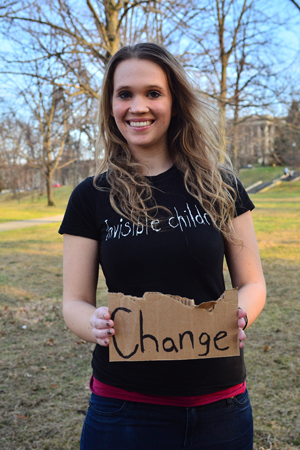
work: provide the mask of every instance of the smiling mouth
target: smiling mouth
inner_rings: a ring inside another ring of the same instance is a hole
[[[129,125],[132,127],[143,127],[151,125],[154,121],[147,120],[147,121],[136,122],[134,121],[128,121]]]

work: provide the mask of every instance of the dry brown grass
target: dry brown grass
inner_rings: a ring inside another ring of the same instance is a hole
[[[62,239],[57,234],[57,224],[0,233],[1,260],[0,267],[0,340],[1,344],[0,365],[1,378],[0,397],[1,418],[0,423],[0,450],[27,450],[31,449],[48,450],[72,450],[77,448],[84,415],[88,403],[89,393],[88,383],[91,370],[90,366],[92,346],[74,336],[64,325],[61,310],[62,284]],[[105,297],[104,278],[100,278],[99,298]]]
[[[300,326],[300,296],[299,292],[300,266],[300,182],[290,185],[286,184],[263,194],[258,194],[252,198],[257,207],[254,211],[253,215],[268,291],[267,303],[260,317],[247,332],[247,339],[245,354],[248,376],[247,384],[249,389],[254,413],[255,435],[255,443],[254,450],[290,450],[300,447]]]
[[[299,282],[298,277],[300,265],[281,259],[271,261],[267,260],[263,264],[268,287],[268,302],[258,321],[247,332],[247,345],[245,353],[248,372],[248,386],[251,397],[254,413],[256,450],[289,450],[300,446],[300,353],[299,340],[300,336],[299,325],[300,316],[299,293]]]
[[[92,345],[85,343],[68,331],[63,322],[61,311],[62,283],[62,248],[61,237],[57,235],[57,224],[0,233],[0,369],[1,375],[0,398],[0,450],[78,450],[81,429],[90,394],[88,384],[91,371],[90,365]],[[247,332],[247,343],[245,353],[248,372],[248,383],[255,419],[255,450],[290,450],[300,447],[300,352],[299,348],[300,326],[299,277],[300,273],[299,242],[300,216],[293,198],[290,209],[283,201],[284,211],[277,207],[277,214],[271,203],[256,196],[254,200],[258,207],[254,215],[268,288],[268,302],[258,321]],[[106,292],[103,277],[100,277],[99,304],[105,300]]]

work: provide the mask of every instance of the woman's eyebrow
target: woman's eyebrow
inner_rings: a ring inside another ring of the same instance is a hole
[[[125,90],[131,90],[132,88],[132,86],[125,85],[123,86],[117,86],[115,90],[118,92],[118,91]],[[149,85],[144,87],[147,89],[158,89],[163,90],[164,88],[162,86],[158,85]]]
[[[150,85],[146,88],[154,89],[154,88],[163,90],[164,88],[162,86],[158,85]]]
[[[118,91],[123,90],[127,90],[131,89],[131,86],[119,86],[118,88],[117,86],[115,90]]]

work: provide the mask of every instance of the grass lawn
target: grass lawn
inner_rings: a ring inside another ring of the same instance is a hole
[[[9,195],[0,195],[0,223],[18,220],[26,220],[56,215],[64,213],[69,196],[73,189],[71,186],[62,186],[64,187],[54,189],[54,197],[55,207],[47,207],[47,199],[46,195],[40,196],[36,193],[26,195],[26,196],[11,200]]]
[[[1,373],[0,400],[0,450],[78,450],[81,429],[88,403],[89,393],[88,383],[91,372],[90,362],[93,346],[77,338],[64,325],[61,310],[62,284],[62,238],[57,232],[58,224],[52,224],[0,233],[0,369]],[[255,450],[288,450],[300,447],[300,350],[299,346],[300,332],[299,276],[300,270],[299,242],[300,238],[300,182],[280,186],[263,194],[252,195],[252,199],[256,205],[253,215],[268,288],[268,302],[259,319],[247,332],[247,341],[245,352],[248,375],[247,385],[251,396],[255,423]],[[104,304],[107,290],[101,274],[98,292],[98,304]]]
[[[276,167],[268,166],[264,167],[258,166],[251,169],[241,169],[239,172],[239,177],[243,184],[246,188],[250,186],[259,181],[269,181],[274,180],[278,178],[283,175],[284,171],[284,167],[280,166],[274,166]]]
[[[253,215],[268,291],[267,304],[258,320],[247,332],[248,341],[245,353],[248,372],[248,386],[252,401],[255,417],[255,439],[258,449],[287,450],[300,447],[300,349],[299,345],[300,335],[300,314],[299,291],[300,257],[299,245],[300,241],[300,182],[286,183],[265,193],[252,195],[252,199],[256,206]]]
[[[9,221],[22,220],[26,220],[56,215],[64,213],[70,193],[72,192],[73,188],[72,186],[63,186],[59,188],[54,188],[54,197],[55,207],[47,207],[47,199],[46,195],[40,196],[38,192],[34,192],[25,194],[20,194],[20,197],[12,200],[11,198],[11,194],[4,194],[0,195],[0,223]],[[245,187],[247,187],[259,181],[266,181],[273,180],[281,176],[284,168],[279,166],[271,167],[265,167],[259,166],[252,169],[240,169],[239,178],[240,178]],[[291,185],[286,187],[289,189]]]

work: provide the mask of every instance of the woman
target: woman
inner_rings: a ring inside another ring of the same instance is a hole
[[[158,45],[145,43],[123,48],[112,57],[104,76],[99,118],[100,139],[97,146],[105,150],[104,161],[97,175],[82,182],[73,192],[60,231],[64,236],[64,317],[67,325],[79,337],[96,344],[92,362],[91,399],[81,438],[81,450],[116,449],[145,450],[160,449],[251,450],[253,445],[252,414],[245,383],[246,373],[243,359],[244,329],[255,321],[264,306],[266,291],[250,210],[255,207],[231,171],[220,166],[217,155],[222,151],[222,139],[213,109],[203,102],[189,83],[182,67],[170,53]],[[108,347],[115,330],[107,307],[96,308],[96,288],[100,261],[109,292],[122,292],[126,295],[142,296],[147,290],[191,298],[197,303],[217,299],[224,292],[223,263],[225,254],[233,286],[238,287],[240,356],[236,357],[180,361],[108,362]]]

